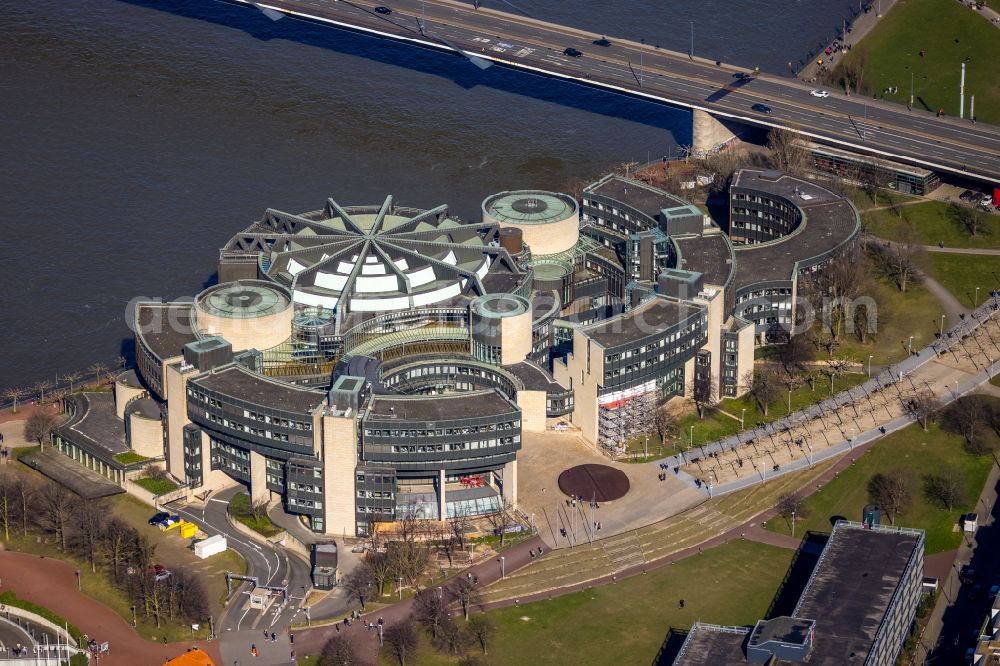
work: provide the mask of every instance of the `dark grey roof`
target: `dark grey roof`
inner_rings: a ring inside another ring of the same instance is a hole
[[[107,462],[116,454],[129,451],[125,438],[124,422],[118,418],[115,408],[113,393],[75,393],[67,399],[75,403],[75,414],[65,423],[59,426],[56,430],[69,440],[84,447]]]
[[[526,390],[543,390],[549,392],[560,392],[565,390],[548,372],[533,362],[523,361],[518,363],[502,366],[508,371],[520,380]]]
[[[182,349],[184,345],[197,339],[192,323],[192,305],[188,303],[138,303],[136,307],[136,334],[150,351],[162,361],[182,354]]]
[[[660,210],[689,205],[687,202],[659,189],[642,182],[615,175],[601,179],[598,183],[588,187],[585,191],[607,197],[620,202],[647,215],[655,220],[659,220]]]
[[[137,375],[135,369],[129,369],[119,374],[116,378],[117,381],[131,388],[142,389],[144,388]]]
[[[161,418],[161,410],[159,404],[155,401],[149,398],[143,398],[135,400],[128,404],[125,413],[129,415],[136,413],[145,419],[158,420]]]
[[[699,311],[700,307],[661,297],[655,297],[620,315],[582,329],[584,334],[607,349],[642,339],[678,323]]]
[[[744,628],[730,627],[721,627],[696,623],[692,628],[684,644],[684,649],[673,663],[673,666],[733,666],[747,664],[743,649],[749,630]]]
[[[518,408],[495,390],[489,390],[445,395],[428,396],[416,395],[410,396],[384,395],[374,396],[370,403],[366,418],[381,419],[397,419],[403,421],[428,421],[433,422],[504,415],[517,412]]]
[[[301,388],[256,374],[238,365],[231,365],[191,379],[189,383],[250,403],[264,407],[298,413],[309,413],[324,401],[325,396],[322,392]]]
[[[733,256],[733,248],[727,236],[721,233],[702,235],[676,236],[671,238],[677,246],[681,257],[681,264],[676,268],[703,273],[704,283],[712,285],[725,286],[727,281],[735,270],[735,264]]]
[[[843,523],[838,523],[795,610],[796,617],[817,619],[816,638],[810,660],[814,664],[841,666],[864,663],[886,611],[903,573],[920,540],[920,533],[914,530],[900,532],[889,529],[867,529]]]
[[[745,188],[781,196],[800,208],[804,215],[804,220],[794,232],[785,238],[767,243],[735,247],[737,270],[734,286],[738,289],[756,283],[768,281],[791,280],[797,262],[806,262],[836,249],[856,236],[860,229],[860,221],[857,211],[851,203],[839,195],[812,182],[778,172],[743,169],[734,174],[732,188]]]

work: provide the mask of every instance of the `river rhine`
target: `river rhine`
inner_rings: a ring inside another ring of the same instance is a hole
[[[23,386],[132,351],[124,314],[129,300],[138,296],[168,299],[196,294],[213,276],[219,245],[270,207],[296,212],[320,208],[328,195],[345,204],[378,203],[390,192],[403,206],[430,207],[446,202],[463,219],[475,218],[482,198],[500,190],[529,187],[560,189],[597,176],[615,164],[667,154],[690,140],[690,116],[685,112],[495,67],[483,72],[459,58],[287,19],[274,23],[255,11],[210,0],[31,0],[6,6],[0,24],[0,208],[2,215],[0,314],[0,387]],[[688,50],[692,20],[697,54],[778,73],[830,36],[851,10],[850,4],[815,0],[619,0],[599,2],[584,0],[489,0],[485,5],[608,34],[634,38],[682,51]]]

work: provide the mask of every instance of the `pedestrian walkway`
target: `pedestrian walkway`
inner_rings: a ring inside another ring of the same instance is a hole
[[[187,641],[172,643],[144,639],[120,616],[108,607],[77,590],[75,568],[67,562],[13,551],[0,551],[0,579],[4,589],[13,589],[18,597],[45,607],[64,618],[93,639],[110,644],[111,652],[101,657],[101,666],[135,666],[141,664],[161,664],[185,651],[189,647],[200,647],[217,660],[221,658],[216,641]]]
[[[848,25],[849,35],[842,35],[839,41],[846,45],[857,45],[893,6],[896,0],[869,0],[870,11],[858,14]],[[823,49],[820,49],[820,53],[809,56],[805,66],[800,69],[797,75],[800,80],[809,81],[819,75],[821,66],[817,62],[820,58],[826,63],[831,59],[823,53]],[[827,46],[832,46],[837,39],[830,42]]]

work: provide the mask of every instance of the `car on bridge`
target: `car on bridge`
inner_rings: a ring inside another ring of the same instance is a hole
[[[582,52],[572,47],[569,47],[564,50],[563,54],[567,56],[578,58],[582,57]]]
[[[760,113],[768,114],[772,114],[772,108],[764,104],[760,103],[756,103],[751,106],[751,109]]]
[[[821,89],[818,89],[810,91],[810,95],[814,97],[821,98],[825,98],[829,97],[829,92]]]
[[[593,44],[599,46],[604,47],[608,47],[612,46],[612,42],[605,36],[598,39],[593,41]]]
[[[377,6],[374,8],[374,12],[383,15],[390,15],[392,12],[391,8],[384,6]]]

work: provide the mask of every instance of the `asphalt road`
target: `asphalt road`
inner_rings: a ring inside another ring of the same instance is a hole
[[[304,590],[308,590],[311,586],[308,564],[299,557],[281,548],[254,542],[236,530],[228,521],[226,515],[228,504],[234,495],[244,490],[242,486],[236,486],[219,492],[212,496],[203,507],[182,507],[172,506],[170,510],[197,524],[209,535],[222,534],[227,537],[228,547],[239,553],[247,563],[247,576],[256,577],[261,586],[288,586],[289,603],[280,608],[276,605],[264,613],[247,608],[247,595],[251,587],[249,581],[238,585],[234,582],[234,589],[229,604],[217,622],[217,632],[268,628],[278,632],[290,625],[301,604]]]
[[[269,0],[265,3],[230,0],[396,38],[484,59],[689,108],[700,108],[743,124],[761,127],[784,127],[825,142],[902,159],[935,169],[1000,184],[1000,127],[947,117],[937,118],[933,112],[918,107],[909,112],[904,106],[831,91],[827,99],[810,96],[811,87],[797,80],[764,74],[740,85],[733,74],[748,70],[641,44],[610,36],[610,48],[592,44],[601,36],[489,9],[474,10],[473,5],[446,0]],[[757,113],[750,107],[757,102],[772,107],[772,114]],[[380,3],[392,8],[390,16],[373,12]],[[568,46],[581,51],[582,57],[565,56],[563,52]]]

